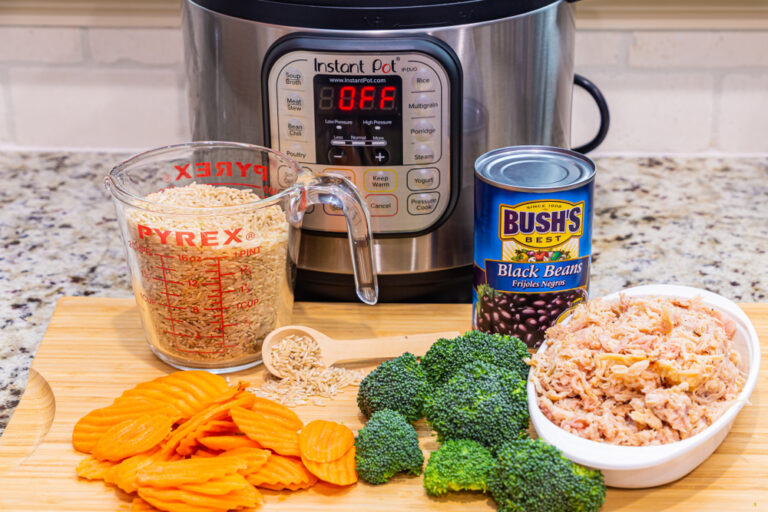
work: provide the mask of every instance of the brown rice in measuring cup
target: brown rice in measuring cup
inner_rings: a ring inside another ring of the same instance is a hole
[[[126,213],[128,250],[135,253],[134,286],[141,315],[153,348],[164,356],[199,367],[242,364],[260,355],[261,344],[265,336],[289,315],[292,305],[291,274],[287,248],[290,225],[282,208],[277,204],[224,215],[194,214],[177,215],[134,209]],[[253,192],[224,186],[191,184],[150,194],[145,199],[159,204],[189,207],[223,207],[247,204],[260,199]]]

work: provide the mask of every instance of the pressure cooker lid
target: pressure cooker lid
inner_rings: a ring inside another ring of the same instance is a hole
[[[482,22],[524,14],[563,0],[186,0],[209,10],[234,17],[272,24],[296,27],[335,30],[390,30],[441,27]]]

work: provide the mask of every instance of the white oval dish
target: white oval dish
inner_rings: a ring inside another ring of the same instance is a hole
[[[717,294],[696,288],[676,285],[645,285],[631,288],[608,295],[606,299],[618,298],[619,293],[629,296],[660,296],[690,298],[700,296],[704,303],[715,308],[730,318],[737,325],[733,340],[747,370],[747,378],[743,389],[732,405],[711,425],[692,437],[666,445],[637,447],[616,445],[588,440],[563,430],[547,419],[538,407],[537,396],[532,380],[527,382],[528,402],[532,423],[540,438],[560,449],[567,458],[584,466],[601,470],[608,486],[626,488],[642,488],[658,486],[681,478],[693,470],[713,453],[729,432],[736,416],[747,401],[756,384],[760,366],[760,345],[756,331],[748,317],[734,302]],[[546,338],[539,350],[547,350]]]

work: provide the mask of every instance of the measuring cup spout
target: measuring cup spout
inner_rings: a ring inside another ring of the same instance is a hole
[[[378,297],[378,282],[373,257],[373,246],[372,233],[369,213],[357,188],[347,179],[337,175],[325,174],[316,174],[304,172],[297,181],[297,185],[301,188],[307,204],[321,203],[330,205],[343,211],[346,220],[356,289],[357,294],[361,301],[370,305],[376,304]]]

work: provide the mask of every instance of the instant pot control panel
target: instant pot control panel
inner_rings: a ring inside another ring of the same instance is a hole
[[[334,38],[301,36],[280,40],[270,51],[264,64],[265,107],[265,129],[271,146],[298,161],[303,168],[320,173],[333,173],[346,177],[358,188],[369,208],[374,234],[394,236],[411,236],[434,229],[449,215],[456,202],[459,189],[460,110],[461,76],[458,61],[452,51],[439,41],[430,39]],[[304,218],[303,229],[332,233],[346,233],[346,223],[341,210],[330,205],[314,205]],[[296,177],[286,166],[274,176],[280,189],[293,183]]]

